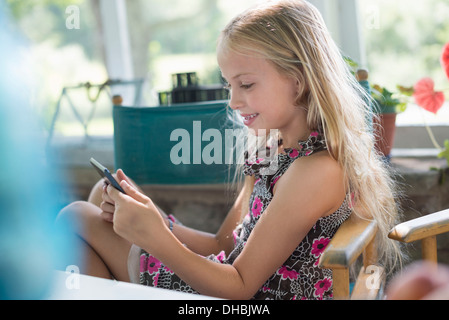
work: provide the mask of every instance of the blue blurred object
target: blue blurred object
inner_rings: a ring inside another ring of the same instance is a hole
[[[0,213],[0,299],[43,299],[51,286],[54,266],[68,245],[64,235],[64,230],[56,230],[54,223],[58,210],[49,170],[45,167],[43,131],[37,124],[37,117],[33,113],[30,103],[27,74],[22,74],[22,70],[27,70],[25,62],[21,58],[22,49],[8,30],[7,18],[0,2],[0,41],[2,48],[0,52]]]

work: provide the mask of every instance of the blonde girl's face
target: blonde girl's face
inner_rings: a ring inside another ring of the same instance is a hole
[[[271,62],[262,58],[244,55],[229,51],[218,53],[218,63],[221,69],[222,74],[228,83],[230,94],[230,107],[242,116],[244,124],[256,132],[262,129],[268,130],[273,129],[277,129],[281,131],[283,137],[292,136],[292,139],[298,139],[302,137],[305,124],[305,113],[295,103],[298,86],[297,81],[293,78],[282,75]]]

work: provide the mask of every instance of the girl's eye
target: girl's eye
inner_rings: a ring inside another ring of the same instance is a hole
[[[242,84],[241,83],[240,88],[245,89],[249,89],[253,86],[252,82],[251,84]],[[224,85],[224,89],[229,90],[231,90],[231,85],[228,83]]]
[[[241,84],[240,87],[244,89],[249,89],[253,86],[252,82],[251,84]]]

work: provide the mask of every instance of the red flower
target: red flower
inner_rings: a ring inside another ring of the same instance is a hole
[[[331,239],[323,237],[318,238],[320,239],[315,239],[312,244],[312,248],[311,253],[317,258],[323,253]]]
[[[158,271],[160,266],[161,266],[161,262],[157,259],[154,257],[150,255],[148,258],[147,263],[147,271],[151,274],[152,274]]]
[[[256,218],[261,214],[262,206],[263,205],[261,201],[258,197],[255,197],[253,204],[251,209],[253,214],[253,217]]]
[[[324,293],[330,289],[332,285],[332,280],[329,278],[325,278],[319,281],[314,285],[315,291],[314,293],[315,297],[323,298]]]
[[[282,266],[281,268],[277,270],[277,274],[281,275],[283,280],[289,278],[290,280],[294,280],[298,278],[299,274],[298,272],[286,266]]]
[[[443,92],[438,92],[434,91],[434,81],[430,78],[423,78],[416,83],[414,87],[414,92],[413,96],[417,104],[426,110],[432,112],[436,114],[443,104],[445,99]]]
[[[443,48],[442,54],[441,57],[441,64],[449,80],[449,41]]]

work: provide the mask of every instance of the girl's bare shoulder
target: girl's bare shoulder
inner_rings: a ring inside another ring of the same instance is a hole
[[[344,176],[344,171],[338,162],[330,156],[328,152],[323,151],[312,155],[300,158],[294,161],[280,179],[276,185],[276,194],[283,198],[289,195],[289,201],[297,201],[301,203],[307,202],[310,203],[320,204],[322,210],[324,210],[323,215],[326,215],[339,207],[346,194]]]
[[[296,181],[299,183],[307,181],[307,178],[318,180],[325,180],[329,182],[333,180],[341,180],[343,177],[343,169],[337,161],[326,151],[322,151],[313,154],[309,156],[305,156],[297,159],[293,162],[284,174],[279,181],[289,181],[290,183]]]
[[[294,161],[286,173],[287,174],[297,177],[301,176],[305,177],[312,176],[316,177],[317,179],[324,178],[329,179],[333,179],[337,178],[343,174],[343,170],[339,163],[326,151],[321,151],[308,156],[301,157]]]

